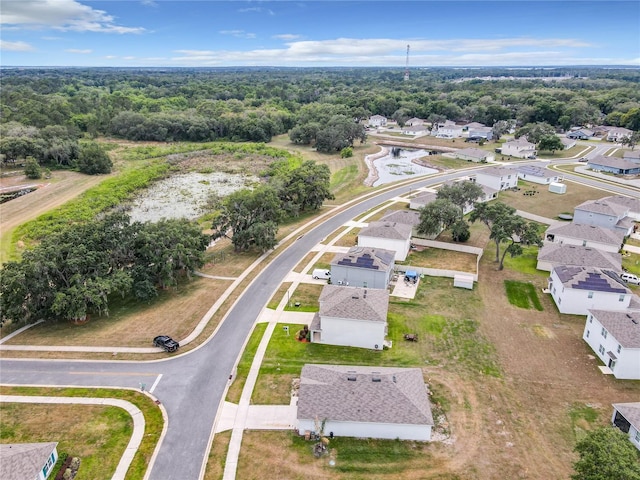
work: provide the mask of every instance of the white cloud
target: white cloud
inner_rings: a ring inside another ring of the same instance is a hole
[[[235,29],[237,30],[223,30],[219,31],[220,34],[225,35],[230,35],[239,38],[245,38],[249,39],[256,38],[256,34],[254,33],[245,32],[244,30],[239,30]]]
[[[281,34],[277,35],[273,35],[272,38],[288,41],[293,40],[297,40],[295,39],[301,38],[301,35],[293,34]]]
[[[141,33],[146,30],[141,27],[127,27],[114,24],[115,18],[104,11],[94,9],[75,0],[20,0],[21,1],[4,1],[2,7],[3,11],[0,21],[3,25],[20,26],[24,28],[44,28],[48,27],[63,31],[85,31],[109,33]]]
[[[141,4],[145,6],[156,7],[157,7],[157,3],[153,0],[141,0]]]
[[[14,42],[2,40],[0,38],[0,50],[7,51],[11,51],[24,52],[31,51],[35,50],[33,46],[25,42],[21,41],[16,41]]]
[[[65,52],[76,54],[89,54],[93,52],[93,50],[89,49],[66,49]]]
[[[271,16],[275,15],[275,13],[270,9],[259,7],[250,7],[248,8],[243,8],[236,10],[240,13],[254,13],[252,12],[259,13],[264,12]]]
[[[581,56],[581,51],[593,54],[583,47],[590,47],[590,43],[577,39],[547,39],[518,37],[516,38],[436,40],[360,39],[341,38],[323,41],[288,41],[285,48],[259,49],[244,51],[214,50],[175,50],[178,56],[171,58],[171,64],[185,66],[249,65],[254,66],[282,65],[287,66],[341,65],[362,66],[404,66],[406,59],[406,45],[411,44],[410,66],[414,67],[437,66],[469,66],[480,65],[489,66],[590,65],[615,64],[636,65],[638,59],[613,58],[600,58]],[[236,33],[242,31],[227,31]]]
[[[115,55],[107,55],[103,57],[106,59],[112,59],[119,58]]]

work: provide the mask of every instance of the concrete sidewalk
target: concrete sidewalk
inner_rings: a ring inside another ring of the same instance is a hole
[[[124,480],[128,469],[137,451],[144,436],[145,426],[145,421],[144,416],[138,407],[127,401],[113,398],[81,397],[64,397],[0,395],[0,402],[11,403],[59,404],[99,405],[102,406],[106,405],[118,407],[127,411],[131,416],[133,420],[133,431],[129,442],[122,456],[114,474],[111,480]],[[149,467],[146,471],[150,471]]]

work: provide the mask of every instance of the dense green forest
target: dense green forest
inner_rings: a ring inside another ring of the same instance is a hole
[[[222,68],[218,69],[3,69],[0,96],[1,152],[9,159],[31,155],[43,164],[65,165],[79,156],[74,140],[80,136],[106,136],[143,141],[209,141],[216,140],[269,142],[272,136],[290,132],[292,142],[317,144],[320,151],[336,151],[366,136],[363,131],[353,127],[353,122],[377,113],[402,122],[411,117],[434,120],[475,121],[491,126],[497,121],[515,119],[519,125],[545,121],[560,131],[579,125],[600,123],[640,130],[640,71],[636,69],[584,68],[525,69],[414,69],[408,82],[403,80],[403,71],[399,69],[283,69]],[[337,133],[344,138],[334,142]]]

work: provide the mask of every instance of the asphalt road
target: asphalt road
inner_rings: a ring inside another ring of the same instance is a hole
[[[387,200],[416,188],[436,184],[465,175],[469,172],[456,172],[426,179],[388,191],[349,208],[329,219],[297,240],[266,267],[245,291],[215,335],[194,351],[167,360],[134,362],[122,361],[0,360],[0,381],[4,384],[124,387],[139,388],[143,382],[149,390],[162,373],[153,393],[161,400],[167,411],[169,419],[167,432],[150,475],[153,480],[179,479],[184,480],[195,480],[199,478],[217,410],[223,399],[223,394],[234,364],[257,317],[285,276],[316,244],[344,223]],[[607,185],[610,190],[637,196],[637,191],[619,187],[613,188]],[[547,162],[530,162],[545,167]],[[590,184],[580,177],[581,182]],[[602,183],[594,180],[594,184]]]

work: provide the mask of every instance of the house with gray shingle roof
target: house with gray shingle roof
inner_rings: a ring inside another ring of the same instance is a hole
[[[627,434],[632,444],[640,451],[640,402],[633,402],[631,403],[620,403],[612,405],[614,409],[611,422],[615,427],[619,428],[622,432]]]
[[[394,272],[395,264],[394,259],[395,255],[394,251],[364,247],[354,246],[346,253],[340,253],[336,254],[331,263],[331,277],[332,283],[340,285],[349,285],[355,287],[386,289],[390,282]]]
[[[417,226],[420,222],[420,213],[416,211],[410,210],[392,210],[385,214],[381,217],[380,221],[387,222],[391,222],[404,223],[412,226],[413,227]]]
[[[588,160],[587,167],[595,171],[602,171],[612,173],[618,175],[635,175],[640,174],[640,164],[627,159],[616,157],[610,157],[599,155]]]
[[[633,218],[629,216],[629,207],[615,202],[608,201],[607,197],[599,200],[588,200],[579,205],[574,208],[573,223],[586,224],[600,226],[606,228],[621,230],[627,236],[633,232],[634,224]]]
[[[517,174],[520,179],[530,182],[547,185],[551,183],[563,182],[564,176],[560,172],[534,166],[525,165],[517,167]]]
[[[603,198],[602,200],[611,203],[619,205],[627,208],[628,210],[626,213],[627,216],[636,221],[640,222],[640,198],[635,197],[631,197],[620,195],[616,195]]]
[[[426,205],[436,200],[437,198],[437,192],[427,191],[429,192],[424,192],[417,195],[411,198],[410,201],[409,207],[414,210],[418,210],[422,208]]]
[[[42,443],[6,444],[0,444],[0,477],[4,480],[44,480],[48,478],[58,458],[57,448],[58,442],[46,442]]]
[[[404,261],[408,255],[413,227],[407,224],[395,222],[380,221],[369,223],[367,227],[363,228],[358,235],[358,246],[376,248],[395,251],[395,261]]]
[[[536,145],[528,141],[526,137],[522,136],[515,140],[509,141],[504,143],[501,148],[501,152],[503,155],[507,155],[519,158],[535,158],[537,153],[536,149]]]
[[[592,267],[612,270],[618,273],[622,273],[622,254],[609,252],[589,247],[584,247],[580,245],[569,245],[553,243],[545,243],[538,253],[536,269],[550,272],[556,267],[564,265],[568,266],[585,267]]]
[[[582,338],[591,348],[597,356],[617,379],[640,379],[640,311],[628,309],[619,311],[613,310],[589,309]]]
[[[630,137],[633,133],[633,131],[629,129],[621,127],[616,127],[610,129],[607,134],[607,141],[618,142],[622,141],[622,139]]]
[[[614,230],[594,225],[586,225],[573,222],[550,226],[545,233],[545,242],[567,245],[575,245],[592,248],[613,253],[618,253],[624,241],[625,235],[621,230]]]
[[[640,149],[638,150],[625,150],[623,154],[623,158],[627,160],[629,160],[636,163],[640,163]]]
[[[612,271],[589,267],[567,266],[563,265],[553,268],[548,286],[553,299],[561,313],[570,314],[586,315],[590,309],[598,309],[616,311],[626,310],[630,304],[632,293],[616,273]]]
[[[434,424],[427,387],[424,382],[422,372],[419,368],[376,367],[308,364],[302,368],[298,395],[297,428],[300,435],[317,430],[317,424],[324,424],[323,434],[337,436],[427,441],[431,440],[431,430]]]
[[[466,148],[455,151],[452,155],[456,158],[473,162],[493,162],[495,159],[495,154],[491,152],[484,150],[476,148],[470,147],[472,148]]]
[[[311,336],[311,342],[335,345],[365,348],[378,350],[382,350],[387,330],[387,318],[389,295],[387,289],[361,288],[331,284],[324,286],[319,299],[320,307],[310,326]]]
[[[588,140],[592,137],[594,136],[594,131],[587,129],[584,128],[580,129],[574,130],[566,134],[567,139],[580,140]]]

